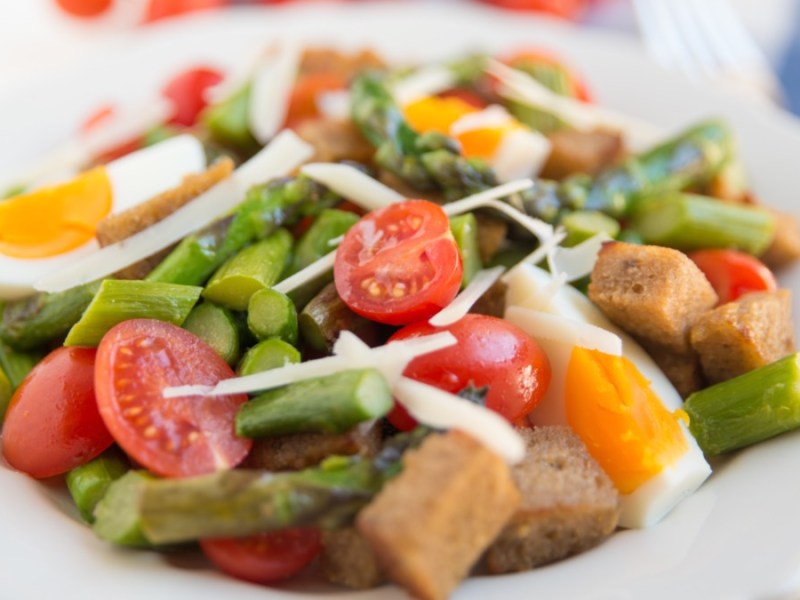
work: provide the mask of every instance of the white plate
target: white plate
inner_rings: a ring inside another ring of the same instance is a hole
[[[80,66],[70,65],[40,82],[0,94],[0,162],[3,172],[69,135],[77,122],[104,101],[142,101],[181,66],[203,61],[228,67],[271,39],[296,37],[319,45],[329,42],[350,47],[375,46],[392,59],[412,61],[480,49],[501,50],[534,45],[556,50],[586,74],[599,102],[673,129],[712,114],[727,118],[741,136],[743,152],[757,191],[770,204],[797,213],[797,158],[800,154],[800,125],[789,116],[752,107],[713,90],[695,87],[647,62],[641,47],[628,40],[575,30],[565,25],[516,13],[503,14],[465,4],[456,8],[432,4],[409,6],[355,3],[347,5],[306,5],[267,11],[247,10],[160,26],[120,40]],[[600,547],[567,561],[520,575],[470,579],[455,592],[455,599],[514,598],[626,599],[643,598],[785,598],[800,595],[800,476],[800,435],[784,436],[740,453],[720,465],[705,486],[652,530],[619,532]],[[94,538],[56,491],[0,466],[0,598],[108,600],[150,599],[234,600],[311,597],[332,593],[331,589],[289,588],[270,590],[227,579],[195,560],[115,549]],[[386,587],[363,593],[336,591],[337,598],[404,598],[398,589]],[[800,291],[800,270],[784,273],[783,284]]]

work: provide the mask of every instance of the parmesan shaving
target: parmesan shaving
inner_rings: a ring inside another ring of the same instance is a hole
[[[436,327],[443,327],[454,323],[464,317],[479,298],[497,281],[505,269],[501,265],[491,269],[479,271],[465,289],[457,295],[452,302],[429,319],[429,323]]]
[[[277,53],[272,55],[269,60],[265,60],[257,67],[253,77],[248,112],[250,131],[258,142],[265,144],[277,134],[285,120],[288,109],[290,95],[294,84],[300,60],[300,48],[295,44],[284,43],[278,48]]]
[[[319,93],[315,100],[319,113],[325,117],[336,120],[347,120],[350,116],[351,97],[348,90],[336,90]]]
[[[466,114],[455,121],[450,127],[449,134],[456,137],[464,133],[478,129],[489,129],[498,128],[515,123],[515,119],[510,115],[506,109],[499,105],[492,105],[482,110]]]
[[[322,184],[368,211],[376,210],[406,199],[403,195],[350,165],[331,163],[310,163],[301,168],[302,173],[317,182]]]
[[[521,129],[515,129],[505,134],[491,161],[498,180],[502,182],[510,181],[524,177],[535,177],[540,173],[551,153],[552,145],[547,137],[536,131]]]
[[[499,93],[505,97],[535,107],[544,109],[555,114],[577,129],[587,131],[596,129],[611,128],[624,134],[629,145],[636,152],[650,147],[664,138],[664,132],[647,122],[610,110],[580,102],[571,98],[556,94],[527,74],[495,60],[491,60],[487,71],[501,82]]]
[[[333,250],[296,273],[276,284],[273,289],[284,294],[288,293],[315,279],[333,268],[337,252]]]
[[[121,242],[107,246],[67,267],[42,278],[34,286],[38,291],[55,292],[62,291],[109,275],[170,246],[187,235],[209,224],[222,215],[234,209],[241,203],[245,192],[251,185],[285,175],[311,156],[313,149],[290,131],[284,131],[256,155],[235,171],[233,175],[217,184],[161,221]]]
[[[395,83],[392,90],[392,94],[400,106],[404,105],[424,97],[435,95],[455,87],[456,81],[452,71],[443,65],[428,65],[416,70],[411,74]]]
[[[402,376],[392,389],[397,399],[416,420],[430,427],[456,429],[469,434],[501,457],[510,464],[516,464],[525,457],[525,445],[521,437],[502,416],[486,408],[434,387]]]
[[[565,239],[567,234],[562,228],[558,228],[551,237],[546,239],[534,250],[522,259],[507,273],[503,276],[502,280],[506,283],[513,277],[516,269],[525,264],[537,264],[547,257],[549,263],[553,262],[552,258],[555,252],[560,248],[559,244]]]
[[[571,346],[576,346],[620,357],[622,353],[622,342],[619,336],[602,328],[585,322],[567,318],[562,316],[520,307],[511,306],[505,311],[504,318],[538,340],[544,339],[562,342]]]
[[[604,243],[613,240],[607,233],[601,232],[571,248],[559,247],[555,250],[552,261],[551,271],[565,274],[567,281],[574,281],[590,274],[593,269],[600,251]]]

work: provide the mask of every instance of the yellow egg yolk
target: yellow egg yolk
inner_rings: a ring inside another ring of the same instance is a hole
[[[75,249],[94,238],[96,225],[110,212],[112,205],[112,192],[110,182],[103,167],[98,167],[78,176],[69,182],[37,190],[31,193],[20,195],[0,203],[0,253],[14,258],[31,259],[53,257]]]
[[[437,97],[425,97],[405,105],[403,110],[407,123],[416,131],[421,133],[434,132],[451,135],[451,128],[453,124],[463,117],[469,114],[480,112],[478,108],[458,98],[452,97],[441,98]],[[463,155],[470,158],[490,159],[495,153],[505,134],[514,127],[510,124],[506,126],[490,127],[484,127],[468,130],[454,136],[461,145]]]
[[[667,410],[646,380],[631,361],[625,358],[576,347],[572,351],[566,375],[565,404],[568,423],[586,445],[588,450],[608,475],[622,494],[630,493],[675,462],[688,450],[686,439],[678,423],[680,417]]]

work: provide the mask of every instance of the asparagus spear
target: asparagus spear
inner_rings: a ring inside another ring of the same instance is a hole
[[[129,464],[126,458],[117,449],[112,447],[101,455],[93,460],[70,471],[66,476],[66,483],[69,491],[84,520],[89,523],[94,522],[94,510],[99,501],[103,498],[112,482],[123,476],[129,469]]]
[[[98,506],[94,530],[102,538],[117,543],[149,541],[154,544],[165,544],[211,537],[243,536],[297,526],[312,525],[330,528],[348,524],[360,508],[366,504],[401,467],[400,460],[407,449],[418,445],[429,432],[423,427],[412,432],[396,436],[374,457],[331,457],[316,467],[297,472],[272,473],[239,469],[183,479],[147,479],[133,471],[111,485],[107,494]]]
[[[12,388],[18,387],[23,380],[42,358],[43,354],[37,351],[23,351],[17,350],[0,341],[0,371],[4,372]]]
[[[298,340],[298,319],[297,310],[293,301],[287,295],[270,288],[256,291],[250,298],[247,308],[247,324],[251,333],[260,340],[275,337],[282,339],[291,344],[296,345]]]
[[[259,342],[250,348],[243,357],[237,367],[237,375],[244,376],[259,372],[281,367],[288,363],[301,363],[301,354],[294,346],[278,338],[271,338]]]
[[[240,351],[240,341],[239,328],[234,316],[228,309],[209,302],[203,302],[192,309],[183,324],[183,328],[193,333],[202,339],[214,349],[228,364],[233,365],[239,359]]]
[[[13,395],[14,389],[9,379],[3,370],[0,368],[0,425],[2,425],[8,406]]]

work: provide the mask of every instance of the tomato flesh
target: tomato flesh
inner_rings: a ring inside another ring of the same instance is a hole
[[[100,15],[108,10],[112,4],[112,0],[55,0],[57,5],[63,10],[71,15],[82,18],[92,18]]]
[[[234,375],[233,371],[213,349],[196,336],[174,325],[157,320],[137,319],[120,323],[105,335],[98,349],[95,377],[95,387],[100,414],[117,443],[136,461],[152,471],[165,476],[179,477],[203,474],[235,466],[248,454],[252,440],[235,437],[234,420],[239,407],[248,399],[244,394],[214,397],[192,396],[164,399],[161,392],[165,387],[190,384],[213,385]]]
[[[692,252],[689,256],[701,270],[709,281],[719,297],[719,304],[724,304],[735,300],[747,293],[759,291],[772,291],[777,289],[777,283],[773,274],[762,262],[750,255],[736,250],[724,249],[709,249]]]
[[[256,583],[271,583],[283,580],[293,576],[304,568],[314,559],[321,549],[321,535],[317,528],[296,528],[260,534],[244,538],[224,538],[200,540],[200,546],[206,557],[222,571],[237,578]]]
[[[461,283],[463,268],[457,246],[450,230],[447,216],[439,206],[426,200],[407,200],[367,214],[347,232],[337,252],[334,268],[334,277],[337,290],[343,300],[354,312],[376,321],[393,325],[402,325],[429,318],[450,302],[455,296]]]
[[[98,412],[94,391],[95,348],[61,347],[52,352],[33,369],[19,386],[10,403],[3,429],[3,456],[11,466],[35,478],[45,478],[64,473],[91,460],[112,444],[113,440]]]
[[[173,106],[173,113],[169,122],[174,124],[188,127],[194,125],[200,112],[206,107],[205,93],[207,89],[219,83],[223,77],[221,73],[212,68],[200,66],[187,69],[171,79],[162,90],[163,96],[170,100]]]
[[[401,340],[448,330],[457,340],[456,344],[414,359],[406,367],[404,375],[452,393],[458,392],[470,385],[478,388],[489,386],[485,405],[513,423],[520,424],[539,402],[549,386],[551,371],[547,357],[536,341],[511,323],[491,316],[469,314],[453,324],[439,329],[425,322],[412,324],[396,332],[388,341]],[[409,430],[416,424],[399,404],[388,418],[400,430]]]

